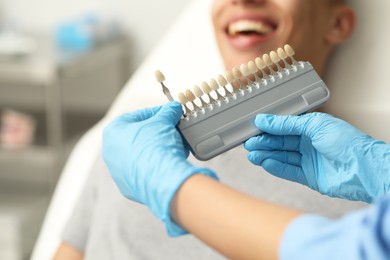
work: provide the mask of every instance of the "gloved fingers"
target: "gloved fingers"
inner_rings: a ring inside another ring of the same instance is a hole
[[[174,125],[177,125],[180,119],[183,114],[182,106],[179,102],[175,101],[174,101],[166,104],[161,107],[161,110],[158,111],[157,115],[156,115],[159,120],[161,120],[165,121]]]
[[[290,165],[299,166],[301,165],[301,156],[302,155],[297,152],[275,151],[268,151],[262,150],[264,151],[253,151],[249,152],[247,156],[248,160],[252,162],[254,164],[260,166],[262,166],[264,160],[271,159],[276,160],[280,162],[285,163]]]
[[[263,135],[253,137],[247,140],[244,144],[245,149],[249,151],[260,150],[278,150],[293,151],[297,151],[299,147],[300,140],[300,136],[279,136],[267,134],[261,134]]]
[[[138,122],[146,120],[156,115],[162,108],[162,106],[157,106],[155,107],[140,109],[130,113],[127,113],[119,117],[118,120],[119,121],[123,122],[128,123]]]
[[[290,181],[299,183],[307,186],[309,184],[308,183],[304,174],[301,167],[284,163],[277,160],[271,159],[265,159],[262,163],[261,167],[268,172],[273,175],[279,178],[281,178]]]
[[[310,113],[299,116],[282,116],[267,114],[260,114],[256,116],[255,123],[256,127],[265,132],[276,135],[304,135],[309,137],[309,138],[313,137],[316,131],[321,129],[321,125],[328,121],[332,116],[322,113]]]

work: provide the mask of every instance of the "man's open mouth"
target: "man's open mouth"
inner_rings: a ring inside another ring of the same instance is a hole
[[[264,36],[276,30],[276,25],[269,23],[261,21],[247,20],[238,20],[240,21],[233,22],[228,25],[227,30],[227,34],[232,37],[240,36],[245,35],[255,35]]]

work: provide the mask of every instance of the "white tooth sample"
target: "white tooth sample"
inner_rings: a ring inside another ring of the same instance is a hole
[[[281,59],[278,54],[274,51],[271,51],[270,54],[271,59],[273,63],[277,66],[278,71],[281,72],[283,69],[280,65],[279,63]]]
[[[285,68],[288,68],[292,66],[287,62],[286,58],[287,59],[288,57],[286,53],[282,48],[278,48],[277,51],[278,55],[282,60],[284,64]]]
[[[235,79],[239,82],[240,88],[242,90],[244,89],[244,85],[241,80],[242,74],[240,70],[236,67],[235,66],[232,70],[233,75]]]
[[[201,102],[203,107],[206,107],[208,105],[206,101],[203,98],[204,93],[200,87],[196,85],[193,88],[194,92],[196,96],[197,97],[199,98]]]
[[[155,72],[155,77],[157,81],[161,84],[163,93],[165,94],[169,101],[173,101],[173,99],[168,88],[164,85],[163,81],[165,80],[165,76],[161,73],[162,72],[158,70],[156,71]]]
[[[240,70],[243,76],[247,79],[248,85],[248,86],[253,84],[253,82],[250,78],[250,72],[246,64],[241,64],[240,66]]]
[[[242,76],[241,71],[236,67],[235,66],[232,70],[232,72],[234,76],[236,79],[240,79]]]
[[[268,54],[264,54],[263,56],[263,60],[265,64],[269,69],[272,75],[273,74],[275,73],[275,72],[272,67],[273,64],[271,59],[269,55]]]
[[[235,79],[232,72],[230,71],[226,71],[225,74],[226,79],[228,82],[228,83],[232,84],[235,80]]]
[[[195,109],[199,110],[200,109],[198,105],[195,105],[197,104],[193,101],[197,98],[196,97],[192,91],[188,89],[185,91],[185,95],[187,99],[188,100],[190,101],[194,108]]]
[[[267,78],[269,77],[267,73],[265,71],[266,65],[265,65],[263,60],[259,57],[258,56],[255,60],[256,65],[261,72],[263,77],[263,78]]]
[[[284,49],[288,57],[290,57],[290,60],[291,58],[293,64],[297,63],[297,62],[294,58],[293,56],[295,55],[295,51],[293,49],[290,45],[286,44],[284,47]]]
[[[224,76],[220,74],[217,77],[217,81],[220,86],[224,89],[225,93],[225,95],[229,95],[227,94],[231,95],[232,94],[226,87],[226,86],[228,83]]]
[[[207,82],[203,81],[201,84],[202,89],[204,92],[205,93],[206,93],[210,101],[211,103],[211,101],[215,101],[216,99],[213,98],[210,94],[212,90]]]
[[[218,83],[213,77],[211,80],[210,78],[209,85],[210,83],[210,88],[217,94],[218,98],[218,99],[223,100],[224,98],[218,91],[219,87]]]
[[[226,71],[225,73],[225,77],[228,82],[232,88],[233,90],[238,89],[239,89],[239,86],[237,87],[233,84],[235,80],[235,78],[232,72],[230,71]]]
[[[185,114],[189,115],[191,112],[192,111],[188,108],[187,103],[189,102],[184,93],[180,92],[178,94],[178,99],[180,103],[184,106],[185,110]]]
[[[157,70],[156,72],[155,70],[155,76],[156,80],[160,83],[164,81],[165,80],[165,76],[163,75],[161,71]]]
[[[254,61],[249,61],[248,64],[248,68],[251,74],[253,74],[255,78],[256,82],[260,82],[261,80],[258,76],[257,74],[258,70],[259,70]]]
[[[241,64],[240,66],[240,70],[242,74],[244,77],[248,77],[250,74],[249,70],[246,64]]]

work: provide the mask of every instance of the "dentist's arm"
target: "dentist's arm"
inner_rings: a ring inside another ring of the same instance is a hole
[[[283,234],[291,221],[301,214],[297,211],[273,204],[248,196],[203,175],[194,175],[185,182],[178,191],[171,205],[173,218],[178,224],[182,226],[189,232],[230,259],[280,259],[279,253],[279,249]]]

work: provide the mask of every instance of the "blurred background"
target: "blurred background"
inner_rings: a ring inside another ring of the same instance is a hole
[[[0,259],[12,260],[28,259],[39,231],[46,210],[65,162],[70,152],[81,136],[103,116],[118,93],[138,66],[168,29],[188,1],[173,0],[168,2],[162,1],[96,0],[71,1],[65,0],[0,0]]]

